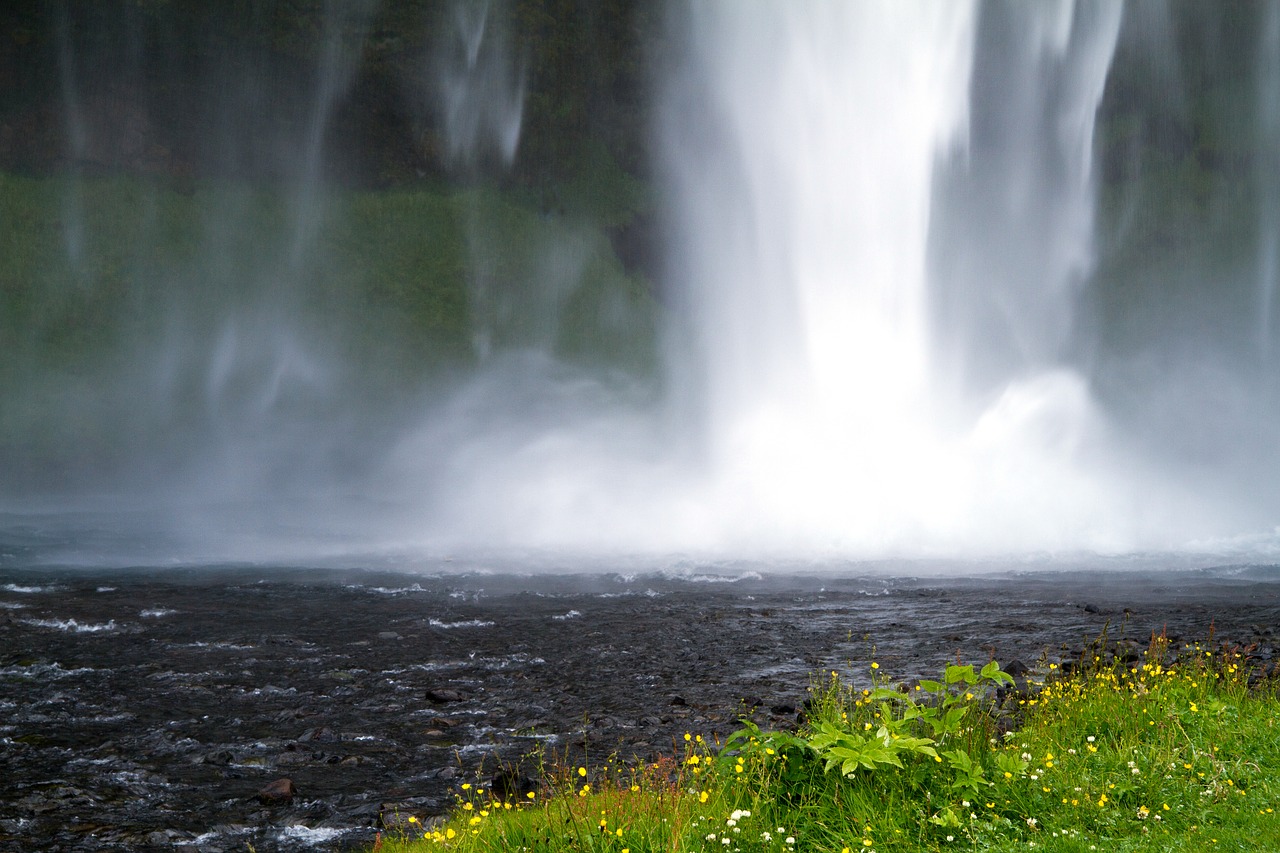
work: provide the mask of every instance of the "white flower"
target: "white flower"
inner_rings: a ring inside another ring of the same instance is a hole
[[[715,841],[717,837],[715,833],[711,833],[705,836],[705,840],[710,841]]]
[[[787,836],[783,841],[788,845],[795,845],[795,838],[791,836]]]

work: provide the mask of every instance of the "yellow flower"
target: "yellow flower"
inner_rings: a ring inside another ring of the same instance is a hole
[[[584,777],[587,775],[587,771],[585,767],[579,767],[577,771],[580,777]]]
[[[876,662],[872,662],[870,666],[872,668],[871,669],[875,670],[879,668],[879,664]]]

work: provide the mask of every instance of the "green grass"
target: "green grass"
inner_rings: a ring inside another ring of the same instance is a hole
[[[1190,646],[1175,650],[1158,637],[1142,657],[1104,654],[1101,642],[1069,675],[1046,663],[1025,692],[1011,689],[999,668],[948,667],[942,678],[905,691],[872,672],[869,686],[854,689],[834,674],[813,690],[810,720],[796,732],[764,731],[749,723],[721,744],[687,735],[684,752],[656,765],[555,768],[547,773],[545,790],[514,804],[493,802],[481,788],[464,785],[448,821],[426,826],[415,816],[406,837],[380,837],[379,851],[656,851],[1108,851],[1280,850],[1280,709],[1275,686],[1240,649]]]

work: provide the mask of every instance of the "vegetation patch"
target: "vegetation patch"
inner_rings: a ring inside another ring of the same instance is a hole
[[[833,672],[812,690],[805,720],[793,731],[765,731],[749,720],[721,742],[688,733],[669,759],[652,764],[556,767],[544,773],[544,787],[504,799],[483,786],[462,785],[455,810],[442,822],[408,816],[405,832],[386,832],[374,846],[378,851],[593,851],[619,853],[666,851],[1022,851],[1251,850],[1280,848],[1280,826],[1276,816],[1280,751],[1276,681],[1249,649],[1209,643],[1178,647],[1156,636],[1142,655],[1100,641],[1079,660],[1062,667],[1047,661],[1018,680],[996,665],[949,665],[939,679],[906,686],[885,679],[874,662],[866,686],[853,685]]]

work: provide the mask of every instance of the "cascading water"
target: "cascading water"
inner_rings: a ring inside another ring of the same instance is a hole
[[[411,5],[321,3],[310,44],[290,59],[247,34],[228,62],[184,73],[208,101],[165,106],[165,62],[146,53],[166,10],[148,5],[115,46],[68,25],[57,53],[68,160],[60,236],[68,290],[88,288],[92,265],[108,266],[107,285],[156,305],[122,331],[112,360],[83,371],[53,371],[54,402],[40,415],[41,375],[0,419],[5,435],[53,422],[69,437],[28,442],[57,463],[32,462],[21,480],[40,483],[61,464],[74,497],[97,488],[149,506],[198,551],[254,558],[315,549],[323,533],[337,550],[564,551],[843,558],[1213,547],[1225,536],[1269,529],[1276,515],[1277,305],[1280,2],[1232,15],[1215,8],[1099,1],[887,0],[672,4],[655,126],[665,261],[657,312],[588,205],[566,208],[557,181],[517,165],[540,108],[514,5],[444,2],[414,54],[391,21]],[[438,154],[443,170],[342,193],[343,134],[332,132],[354,99],[378,100],[364,68],[372,49],[422,118],[412,145]],[[180,193],[124,182],[137,199],[134,233],[118,235],[94,216],[95,170],[143,171],[158,157],[165,181],[184,170],[145,143],[167,110],[186,115],[200,182]],[[398,368],[454,329],[439,376]],[[173,213],[197,218],[193,247],[163,237]],[[78,475],[100,456],[85,434],[123,463],[97,479]],[[384,246],[353,211],[363,205],[380,228],[411,232]],[[18,354],[42,366],[38,328]],[[651,373],[653,336],[667,347],[662,365]],[[569,151],[565,163],[592,163],[592,152]]]
[[[707,366],[692,394],[704,400],[711,501],[723,510],[723,542],[865,553],[1123,547],[1130,543],[1115,492],[1089,469],[1101,426],[1083,381],[1065,360],[1074,294],[1090,267],[1093,187],[1090,162],[1094,118],[1120,22],[1119,5],[918,3],[782,3],[748,15],[732,4],[698,4],[688,22],[694,61],[680,82],[702,81],[706,89],[667,113],[683,266],[699,359]],[[695,115],[710,117],[711,131],[691,135]]]

